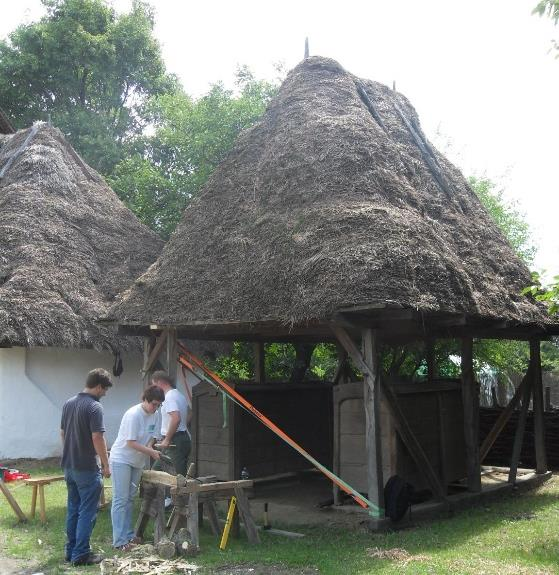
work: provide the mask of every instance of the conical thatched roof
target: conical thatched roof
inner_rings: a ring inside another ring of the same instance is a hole
[[[109,314],[121,324],[192,326],[231,325],[266,322],[292,326],[329,320],[338,309],[367,304],[393,305],[425,312],[457,312],[477,317],[498,318],[524,324],[550,323],[542,307],[519,293],[530,281],[530,276],[459,171],[425,140],[415,111],[405,97],[376,82],[359,79],[345,71],[336,61],[313,56],[292,70],[260,122],[241,136],[229,156],[215,171],[200,197],[187,208],[180,224],[159,259],[129,290]]]
[[[161,251],[163,242],[128,210],[98,174],[84,163],[65,140],[60,131],[43,124],[33,126],[1,141],[0,156],[0,345],[78,347],[105,349],[128,346],[126,342],[117,340],[113,331],[93,323],[104,314],[117,293],[125,288],[153,262]]]

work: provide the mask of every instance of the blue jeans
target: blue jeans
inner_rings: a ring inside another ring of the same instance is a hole
[[[96,522],[99,500],[103,485],[102,476],[100,470],[86,471],[66,468],[64,472],[68,493],[66,527],[67,540],[65,550],[66,560],[75,561],[84,557],[90,553],[90,537]]]
[[[133,499],[138,487],[141,476],[143,470],[124,463],[116,462],[111,462],[112,491],[111,518],[113,530],[113,546],[119,547],[128,543],[134,536],[132,525]]]

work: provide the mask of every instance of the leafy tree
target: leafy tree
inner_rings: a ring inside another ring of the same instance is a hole
[[[122,156],[122,144],[131,136],[139,133],[145,125],[141,107],[150,96],[176,90],[177,81],[166,73],[158,44],[153,36],[154,16],[150,5],[134,0],[130,13],[117,15],[105,0],[41,0],[48,12],[39,22],[19,26],[6,41],[0,41],[0,105],[18,128],[26,127],[37,120],[48,120],[61,129],[88,162],[107,175]]]
[[[236,92],[227,89],[221,84],[214,85],[207,94],[196,100],[179,91],[153,98],[145,108],[153,130],[151,135],[137,137],[131,145],[132,154],[118,164],[110,180],[112,187],[136,214],[148,225],[164,237],[168,237],[175,227],[184,209],[192,197],[196,195],[214,169],[231,149],[239,133],[253,124],[261,117],[269,101],[277,90],[277,84],[255,79],[246,67],[237,71]]]

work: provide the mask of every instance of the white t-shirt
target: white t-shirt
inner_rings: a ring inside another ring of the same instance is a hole
[[[157,437],[160,424],[160,417],[158,413],[150,414],[143,409],[142,404],[137,404],[126,411],[121,422],[117,438],[112,446],[110,453],[110,462],[124,463],[136,468],[144,469],[148,456],[127,445],[127,440],[134,440],[144,446],[148,444],[151,439]]]
[[[164,401],[161,406],[161,411],[162,415],[161,422],[161,434],[165,437],[170,421],[170,413],[174,411],[179,412],[180,420],[177,431],[186,431],[190,437],[190,434],[187,425],[187,419],[189,406],[187,401],[183,394],[176,389],[172,389],[166,392]]]

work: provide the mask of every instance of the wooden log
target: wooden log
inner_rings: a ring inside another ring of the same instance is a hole
[[[529,385],[530,376],[530,367],[515,392],[514,396],[506,407],[499,416],[493,427],[485,438],[480,449],[480,462],[484,460],[494,444],[496,440],[506,425],[520,400],[524,389],[526,385]]]
[[[178,494],[198,492],[196,493],[217,492],[224,491],[237,488],[237,487],[245,489],[253,487],[253,480],[249,479],[245,480],[228,481],[209,483],[201,483],[193,480],[187,481],[186,485],[182,487],[177,487]]]
[[[177,476],[174,476],[162,471],[148,470],[143,470],[141,478],[143,483],[149,483],[157,485],[162,485],[170,487],[177,487]]]
[[[165,517],[165,488],[161,486],[158,486],[156,495],[154,499],[155,513],[154,540],[154,544],[157,545],[165,536],[165,530],[166,526]]]
[[[168,330],[163,330],[156,342],[155,345],[151,351],[147,360],[143,367],[142,371],[146,374],[151,371],[156,362],[163,350],[166,343],[167,338],[168,334]]]
[[[464,434],[466,449],[467,483],[469,492],[481,492],[481,486],[479,442],[479,387],[475,381],[473,369],[473,342],[472,338],[462,338],[461,355],[461,371],[462,395],[464,414]]]
[[[177,360],[178,356],[177,349],[177,332],[176,328],[169,328],[167,331],[166,351],[166,355],[167,371],[168,375],[175,380],[177,375]]]
[[[542,474],[547,472],[547,462],[545,444],[544,402],[541,366],[540,340],[530,340],[530,360],[533,367],[533,401],[534,423],[534,438],[536,458],[536,473]]]
[[[364,401],[366,433],[367,473],[368,499],[380,508],[384,509],[384,503],[381,434],[380,429],[380,392],[378,372],[379,366],[379,361],[376,336],[371,329],[364,329],[362,332],[363,358],[369,369],[364,378]]]
[[[516,482],[516,478],[519,460],[523,441],[528,408],[532,391],[533,379],[531,376],[523,390],[522,399],[522,405],[519,419],[518,420],[514,441],[510,467],[508,481],[513,484]]]
[[[235,487],[235,495],[237,500],[237,504],[240,517],[243,521],[248,539],[251,544],[256,544],[260,543],[260,538],[253,518],[251,513],[248,499],[245,490],[239,487]]]

